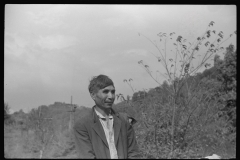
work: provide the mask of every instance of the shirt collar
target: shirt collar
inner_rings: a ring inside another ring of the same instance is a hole
[[[106,119],[106,117],[102,115],[99,111],[95,110],[97,109],[95,107],[94,109],[98,117],[102,119]],[[110,112],[109,117],[110,119],[113,118],[112,114],[111,113],[111,109]]]

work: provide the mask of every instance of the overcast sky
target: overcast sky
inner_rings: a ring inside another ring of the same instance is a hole
[[[158,70],[164,74],[164,71],[157,61],[148,51],[158,54],[156,49],[145,37],[137,35],[140,33],[153,40],[160,40],[156,35],[160,32],[175,33],[189,39],[195,39],[204,32],[210,21],[215,21],[214,27],[219,31],[223,31],[224,35],[228,35],[236,30],[236,6],[232,5],[213,5],[209,6],[205,5],[14,5],[5,5],[4,67],[4,102],[7,102],[13,111],[17,111],[21,109],[28,111],[41,105],[50,105],[57,101],[60,102],[70,103],[71,95],[73,96],[73,103],[82,106],[91,107],[95,104],[89,96],[88,87],[89,81],[92,77],[100,74],[104,74],[110,77],[114,82],[117,93],[121,93],[125,95],[133,95],[131,88],[122,80],[133,78],[132,84],[136,90],[148,89],[158,86],[138,63],[141,59],[154,70]],[[159,81],[161,82],[165,79],[159,76]],[[231,43],[236,44],[234,37]]]

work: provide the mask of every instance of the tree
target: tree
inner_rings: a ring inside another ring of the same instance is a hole
[[[10,108],[8,104],[9,103],[4,103],[4,124],[10,125],[11,124],[15,124],[15,122],[14,115],[13,117],[10,113]]]
[[[235,88],[228,84],[232,84],[234,87],[235,81],[234,75],[235,71],[231,72],[229,68],[234,67],[236,58],[233,56],[225,55],[225,59],[221,60],[218,54],[225,50],[221,45],[233,36],[233,33],[224,39],[224,35],[222,31],[218,32],[212,28],[215,22],[211,21],[203,34],[195,39],[193,42],[189,42],[180,35],[177,36],[175,32],[169,34],[160,32],[157,36],[160,38],[160,45],[155,41],[150,40],[149,38],[139,33],[139,35],[147,39],[157,50],[158,54],[150,52],[165,69],[165,73],[160,73],[157,69],[155,77],[155,72],[141,59],[138,63],[158,85],[155,89],[156,92],[151,91],[150,96],[140,98],[141,92],[135,92],[132,99],[133,105],[139,114],[140,120],[136,134],[140,137],[145,134],[145,141],[139,141],[140,144],[150,143],[142,147],[142,153],[145,158],[151,156],[155,158],[160,158],[159,152],[166,153],[162,158],[170,158],[179,157],[180,152],[191,152],[195,149],[195,154],[182,158],[197,158],[196,152],[199,148],[203,149],[204,145],[199,143],[201,138],[205,136],[213,136],[217,139],[217,132],[222,134],[226,128],[227,120],[219,117],[221,109],[225,107],[225,100],[234,95],[231,91],[225,98],[221,95],[222,91],[221,82],[224,82],[226,88]],[[162,76],[166,79],[162,84],[158,81],[157,74]],[[212,133],[207,128],[212,126],[223,130],[216,130]],[[227,47],[227,53],[232,53],[234,46]],[[211,68],[210,62],[214,56],[214,66]],[[203,66],[205,69],[203,73],[198,72]],[[169,44],[175,47],[175,52],[168,44]],[[228,106],[231,106],[233,101],[229,101]],[[145,126],[146,132],[140,131]],[[166,53],[173,52],[173,56]],[[128,80],[124,80],[129,86]],[[167,144],[163,147],[161,147],[162,144]],[[218,139],[216,143],[222,141]],[[173,39],[177,40],[172,43]],[[159,141],[162,142],[160,146]],[[190,148],[192,145],[194,149]]]
[[[231,46],[227,47],[225,56],[224,57],[224,61],[222,65],[220,66],[219,67],[220,72],[221,71],[225,86],[224,86],[226,91],[229,91],[233,89],[236,89],[236,61],[237,55],[235,50],[234,52],[234,47],[233,45],[229,45]]]
[[[154,72],[148,64],[147,66],[143,60],[138,61],[139,65],[144,68],[149,75],[159,86],[165,86],[160,90],[166,90],[161,95],[160,100],[163,96],[165,100],[165,104],[161,103],[161,101],[154,104],[149,100],[144,104],[144,100],[140,105],[147,105],[144,109],[149,111],[151,110],[150,106],[154,106],[154,113],[158,113],[156,105],[159,106],[163,105],[165,109],[168,105],[167,113],[172,112],[168,118],[168,124],[170,119],[171,128],[170,135],[171,139],[170,150],[168,158],[174,157],[174,153],[177,149],[176,145],[177,137],[175,135],[181,132],[183,136],[179,138],[184,139],[187,131],[192,124],[197,122],[192,121],[203,117],[202,114],[204,110],[203,106],[211,104],[217,107],[219,100],[219,96],[216,97],[220,85],[216,82],[216,91],[209,90],[210,84],[215,84],[208,79],[209,77],[219,76],[217,72],[213,72],[216,68],[208,69],[211,65],[210,63],[211,58],[224,50],[224,49],[221,45],[234,35],[232,34],[224,39],[224,35],[222,31],[218,33],[212,28],[215,22],[211,21],[206,29],[206,31],[193,42],[189,42],[180,35],[176,36],[175,31],[169,34],[160,32],[157,36],[159,37],[160,41],[163,45],[158,45],[157,42],[151,40],[142,34],[138,35],[144,37],[152,44],[156,47],[158,54],[150,52],[165,69],[165,73],[157,72],[164,77],[166,80],[163,85],[159,82],[157,76],[154,76]],[[171,58],[167,52],[172,52],[166,42],[170,42],[175,48],[174,56]],[[198,71],[202,66],[206,69],[200,78]],[[214,61],[214,65],[219,65],[219,60],[218,56],[215,56]],[[132,101],[137,102],[137,94],[135,91]],[[206,100],[202,105],[199,99]],[[173,38],[176,38],[176,42],[172,43]],[[190,111],[186,115],[184,111]],[[158,117],[155,117],[154,121],[156,122]],[[152,123],[152,126],[156,126],[156,123]],[[208,116],[213,114],[209,112]],[[144,117],[151,117],[150,115]],[[231,47],[227,50],[231,50]],[[224,80],[227,80],[226,76]],[[185,121],[181,121],[182,118]],[[156,147],[158,148],[157,142]],[[198,61],[196,61],[199,56]]]
[[[4,121],[8,119],[9,119],[10,116],[9,113],[10,108],[8,104],[6,103],[4,103]]]
[[[221,64],[217,66],[217,69],[219,73],[221,78],[220,77],[223,87],[223,89],[221,102],[225,104],[225,106],[220,110],[222,111],[220,115],[220,117],[224,117],[225,116],[228,122],[228,127],[229,125],[228,131],[232,133],[235,132],[236,128],[236,68],[237,56],[236,58],[237,53],[235,50],[233,45],[229,45],[229,47],[227,47],[226,52],[223,59]]]
[[[54,137],[54,132],[53,128],[52,119],[51,117],[44,117],[47,115],[48,109],[46,106],[39,106],[38,109],[32,109],[29,114],[28,119],[28,127],[34,130],[35,135],[34,140],[36,141],[29,146],[31,149],[31,150],[40,152],[39,158],[41,159],[47,150]],[[43,111],[42,109],[43,107]]]

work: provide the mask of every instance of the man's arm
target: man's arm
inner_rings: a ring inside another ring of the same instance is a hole
[[[77,123],[74,127],[73,129],[75,141],[77,153],[78,153],[78,158],[96,158],[92,148],[92,144],[90,140],[89,135],[86,128],[83,124],[79,123]]]
[[[127,124],[127,128],[128,144],[128,157],[129,159],[134,158],[139,158],[139,151],[136,139],[135,132],[132,126],[132,124],[131,126],[128,122]]]

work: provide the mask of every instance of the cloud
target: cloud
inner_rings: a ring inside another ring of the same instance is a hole
[[[42,37],[41,35],[37,36],[32,35],[27,33],[25,37],[20,34],[15,34],[5,33],[4,56],[5,54],[4,65],[4,80],[8,85],[8,89],[12,90],[16,90],[25,88],[32,83],[44,86],[54,86],[62,88],[69,87],[71,82],[69,80],[72,76],[71,70],[73,66],[71,63],[71,58],[75,58],[70,55],[62,53],[64,50],[64,48],[68,48],[75,44],[75,39],[67,37],[61,36],[50,36]]]
[[[146,50],[140,49],[130,49],[132,50],[127,50],[124,54],[124,56],[134,56],[132,57],[139,56],[144,56],[144,57],[148,56],[148,54]]]
[[[51,35],[47,36],[40,36],[38,43],[42,48],[53,49],[62,49],[70,46],[75,45],[78,43],[77,39],[75,37],[60,35]]]
[[[35,13],[31,12],[27,12],[29,15],[30,16],[32,17],[33,21],[36,25],[40,25],[45,26],[49,28],[54,28],[65,25],[64,24],[63,20],[62,22],[63,17],[67,15],[68,9],[67,5],[49,5],[52,7],[45,10],[40,11],[42,12]],[[39,7],[45,7],[40,5]]]
[[[148,51],[147,51],[143,49],[131,49],[127,50],[121,51],[109,53],[110,56],[113,57],[120,57],[118,56],[126,58],[139,57],[137,56],[143,57],[141,56],[145,57],[149,55]]]

